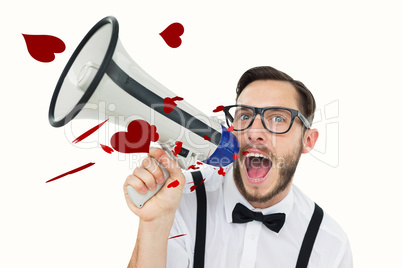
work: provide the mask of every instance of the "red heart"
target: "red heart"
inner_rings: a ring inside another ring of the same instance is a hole
[[[127,128],[127,132],[118,132],[114,134],[111,138],[111,146],[117,151],[124,153],[149,153],[149,146],[151,141],[155,142],[159,139],[159,135],[156,131],[156,127],[154,125],[152,126],[147,122],[143,120],[135,120],[129,123]]]
[[[174,181],[168,184],[167,188],[174,188],[178,186],[179,186],[180,182],[177,180]]]
[[[174,149],[175,150],[171,152],[177,157],[177,154],[179,154],[181,150],[183,143],[179,141],[176,141],[175,144],[176,145]]]
[[[212,139],[206,135],[204,135],[204,140],[208,140],[208,141]]]
[[[228,130],[229,132],[233,132],[234,128],[233,126],[229,127]]]
[[[238,154],[235,154],[231,157],[234,159],[238,159],[239,157],[239,155]]]
[[[101,144],[100,143],[101,148],[107,153],[112,154],[110,153],[114,152],[114,150],[108,146]]]
[[[173,111],[173,109],[178,105],[174,102],[176,101],[180,101],[184,99],[182,98],[177,96],[173,98],[166,97],[163,101],[164,105],[165,105],[163,109],[165,111],[163,112],[169,113]]]
[[[182,24],[175,22],[177,23],[173,23],[166,28],[165,30],[160,33],[161,36],[167,44],[169,46],[173,48],[176,48],[180,46],[182,42],[182,41],[180,37],[184,32],[184,28]]]
[[[196,165],[191,165],[187,168],[190,169],[196,170],[200,168],[201,167],[196,167]]]
[[[197,187],[197,185],[194,185],[190,187],[190,191],[193,192]]]
[[[225,173],[223,168],[221,166],[219,170],[218,169],[218,174],[224,176],[225,176],[226,173]]]
[[[212,111],[215,112],[219,112],[224,110],[224,106],[222,105],[218,106]]]
[[[36,60],[42,62],[49,62],[54,61],[55,57],[54,53],[60,53],[64,51],[66,47],[63,41],[55,36],[45,35],[34,35],[22,34],[25,40],[29,54]]]

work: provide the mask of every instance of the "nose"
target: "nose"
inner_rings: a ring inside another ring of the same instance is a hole
[[[247,141],[254,144],[258,144],[265,143],[267,140],[267,136],[269,132],[266,130],[262,123],[260,115],[257,115],[254,120],[254,121],[250,127],[246,130],[246,133]]]

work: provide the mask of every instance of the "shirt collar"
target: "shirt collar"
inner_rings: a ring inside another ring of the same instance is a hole
[[[244,205],[251,210],[256,212],[260,212],[264,214],[279,213],[284,213],[288,216],[290,213],[293,206],[294,201],[293,186],[290,190],[286,197],[278,203],[273,206],[264,209],[254,208],[241,194],[237,188],[233,178],[233,167],[231,167],[226,173],[223,184],[223,190],[224,206],[226,218],[227,222],[232,223],[232,212],[236,204],[240,203]]]

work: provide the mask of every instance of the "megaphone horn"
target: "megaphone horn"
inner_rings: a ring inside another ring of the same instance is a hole
[[[238,152],[238,144],[235,136],[217,121],[210,118],[189,104],[185,101],[180,101],[174,109],[168,113],[164,111],[164,99],[176,95],[147,74],[135,61],[131,59],[118,38],[119,27],[116,18],[109,16],[101,20],[87,33],[74,52],[65,67],[58,81],[50,103],[49,114],[49,122],[53,127],[62,127],[74,118],[98,119],[98,112],[93,109],[86,109],[87,105],[103,102],[107,105],[114,104],[115,109],[104,111],[109,118],[115,118],[123,116],[127,118],[133,115],[139,116],[147,122],[152,122],[157,127],[159,136],[158,142],[167,153],[179,163],[182,168],[186,169],[197,161],[201,161],[207,164],[223,166],[230,164],[233,160],[232,156]],[[156,190],[148,191],[145,195],[137,193],[132,187],[128,187],[130,198],[138,207],[142,207],[146,201],[159,191],[163,185],[158,185]],[[181,141],[183,145],[180,153],[176,156],[171,153],[175,145],[175,141]],[[164,167],[160,165],[166,179],[169,178],[169,174]],[[210,140],[204,140],[205,136],[209,136]],[[113,122],[123,124],[123,121]]]

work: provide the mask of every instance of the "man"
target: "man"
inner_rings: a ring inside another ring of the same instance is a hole
[[[218,174],[217,170],[211,167],[201,169],[206,195],[206,219],[197,218],[197,192],[192,190],[193,175],[187,172],[183,174],[177,163],[166,156],[165,152],[160,149],[151,149],[149,155],[157,159],[167,168],[171,175],[164,188],[139,209],[134,206],[127,196],[127,184],[131,185],[139,192],[154,189],[162,176],[161,170],[148,158],[127,179],[124,186],[128,206],[140,218],[136,245],[128,267],[197,267],[204,262],[204,267],[308,267],[352,267],[352,257],[347,236],[331,217],[326,214],[296,187],[292,184],[296,168],[301,154],[307,153],[313,149],[318,137],[318,130],[310,128],[315,110],[315,101],[311,93],[301,82],[293,80],[290,76],[271,67],[257,67],[247,71],[240,79],[237,88],[236,105],[225,107],[225,113],[228,123],[233,125],[235,135],[240,143],[239,158],[225,170],[225,175]],[[205,244],[197,245],[202,239],[202,220],[206,221]],[[167,188],[166,185],[177,179],[181,184],[175,188]]]

